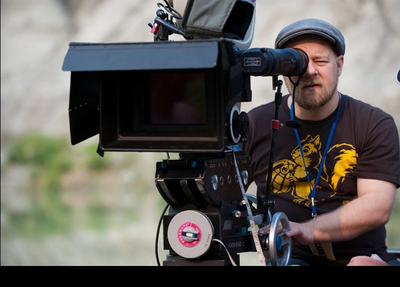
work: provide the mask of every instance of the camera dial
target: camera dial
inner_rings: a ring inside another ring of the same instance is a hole
[[[214,228],[209,218],[204,214],[197,211],[189,210],[177,214],[171,221],[168,228],[168,240],[173,250],[182,257],[188,259],[193,259],[198,258],[207,253],[211,247],[211,244],[214,237]]]
[[[245,137],[248,129],[249,123],[249,121],[247,113],[243,112],[241,113],[238,107],[236,105],[231,111],[230,115],[229,124],[230,130],[229,130],[232,141],[236,144],[240,142],[243,137]]]

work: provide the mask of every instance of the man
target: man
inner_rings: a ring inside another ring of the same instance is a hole
[[[310,61],[306,73],[300,77],[284,78],[290,95],[284,97],[279,111],[279,122],[288,124],[278,131],[272,175],[272,191],[269,198],[275,202],[273,212],[282,211],[288,216],[292,229],[285,235],[292,238],[293,246],[291,264],[310,265],[347,265],[351,261],[351,265],[400,265],[394,256],[387,253],[385,224],[389,221],[395,198],[396,189],[400,186],[399,136],[393,118],[379,109],[338,92],[338,82],[344,68],[345,40],[340,31],[327,22],[315,19],[306,19],[292,24],[282,30],[276,39],[276,49],[291,48],[300,49],[308,55]],[[271,134],[269,124],[274,116],[275,106],[273,102],[256,108],[249,113],[250,126],[246,150],[252,159],[253,179],[257,183],[258,192],[264,193],[267,179]],[[263,228],[259,233],[267,233],[269,228]]]

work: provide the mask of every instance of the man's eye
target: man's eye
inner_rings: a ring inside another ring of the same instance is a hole
[[[315,60],[316,63],[321,64],[325,64],[329,63],[329,60],[322,59],[319,59]]]

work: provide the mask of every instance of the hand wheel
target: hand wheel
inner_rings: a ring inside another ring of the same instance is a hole
[[[272,266],[287,266],[289,262],[291,256],[291,252],[292,246],[291,238],[285,236],[285,233],[290,230],[290,224],[286,214],[282,213],[283,212],[278,212],[273,216],[272,221],[270,226],[270,230],[268,242],[268,248],[271,262]],[[278,251],[282,251],[283,255],[281,259],[278,258]],[[281,231],[278,235],[278,230]]]

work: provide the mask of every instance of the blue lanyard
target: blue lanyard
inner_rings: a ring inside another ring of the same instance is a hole
[[[325,162],[326,157],[331,145],[334,133],[339,119],[341,104],[341,97],[338,93],[339,99],[339,103],[334,122],[333,123],[331,129],[326,146],[320,165],[318,174],[315,181],[314,187],[312,188],[310,179],[309,174],[306,167],[305,159],[302,145],[298,129],[296,128],[294,129],[297,141],[299,145],[300,150],[303,161],[304,168],[306,172],[307,179],[310,187],[310,194],[312,205],[312,216],[314,219],[317,215],[315,203],[315,199],[317,188],[323,169]],[[294,112],[294,102],[293,100],[291,112],[291,117],[293,121],[295,117]]]

